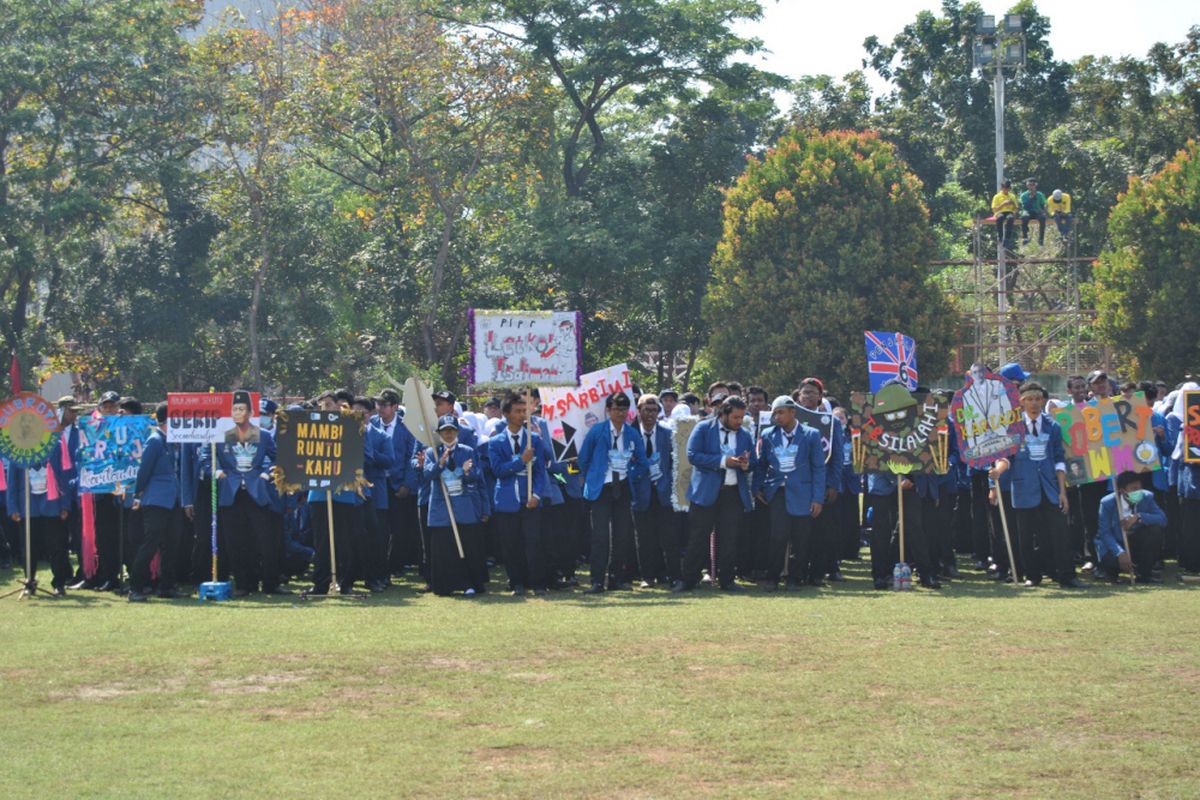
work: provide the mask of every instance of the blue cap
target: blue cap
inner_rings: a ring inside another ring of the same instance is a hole
[[[276,402],[266,398],[261,398],[259,406],[260,408],[260,415],[267,415],[274,414],[278,408],[278,404]]]
[[[1008,379],[1017,383],[1023,382],[1031,376],[1024,371],[1020,364],[1016,362],[1011,362],[1006,364],[999,370],[999,374]]]
[[[452,415],[443,415],[438,419],[437,432],[449,428],[458,429],[457,419]]]

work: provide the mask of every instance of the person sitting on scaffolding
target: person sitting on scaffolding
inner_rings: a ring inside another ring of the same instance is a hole
[[[1047,214],[1054,220],[1061,238],[1064,243],[1070,238],[1072,219],[1071,195],[1056,188],[1051,194],[1047,204]]]
[[[1015,218],[1019,208],[1018,200],[1011,188],[1011,181],[1005,179],[1001,185],[1000,191],[996,193],[992,199],[991,206],[997,229],[997,234],[1006,249],[1012,249],[1014,230]]]
[[[1037,181],[1030,177],[1026,182],[1026,190],[1021,193],[1019,200],[1022,225],[1022,244],[1029,244],[1029,225],[1031,219],[1035,219],[1039,222],[1038,245],[1043,247],[1047,215],[1047,197],[1037,189]]]

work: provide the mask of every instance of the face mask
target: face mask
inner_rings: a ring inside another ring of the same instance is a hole
[[[1132,505],[1136,505],[1142,501],[1147,494],[1145,490],[1135,490],[1127,493],[1126,495],[1128,502]]]
[[[273,426],[273,417],[269,415],[259,416],[259,426],[261,429],[270,430]]]

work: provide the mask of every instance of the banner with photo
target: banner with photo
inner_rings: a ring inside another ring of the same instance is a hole
[[[634,400],[632,382],[627,364],[619,364],[581,376],[579,387],[568,387],[539,386],[543,417],[548,424],[555,460],[568,461],[576,458],[586,435],[593,425],[606,418],[605,399],[614,392],[623,392],[630,398],[632,410]]]
[[[1103,399],[1057,409],[1053,415],[1061,428],[1066,454],[1067,483],[1072,486],[1107,480],[1124,471],[1149,472],[1162,468],[1151,419],[1153,410],[1141,392],[1137,392],[1130,401],[1120,397]]]
[[[260,393],[239,391],[216,393],[169,393],[167,397],[168,409],[167,441],[171,443],[216,444],[247,439],[253,437],[248,428],[258,428]]]
[[[130,492],[134,486],[145,445],[155,425],[150,416],[104,416],[81,418],[78,423],[79,435],[78,488],[81,493],[112,494]]]
[[[474,387],[575,386],[579,384],[582,360],[581,317],[580,312],[483,310],[473,308],[469,313],[470,349],[469,382]]]
[[[1024,433],[1019,392],[1016,383],[986,369],[983,365],[974,365],[969,372],[965,386],[954,394],[950,408],[950,418],[955,427],[959,452],[964,463],[973,468],[986,468],[1000,458],[1011,458],[1020,448]]]

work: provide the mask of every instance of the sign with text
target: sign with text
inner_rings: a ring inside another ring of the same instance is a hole
[[[1109,479],[1124,471],[1147,472],[1160,469],[1161,465],[1151,419],[1153,410],[1141,392],[1136,392],[1132,399],[1109,398],[1061,408],[1053,413],[1061,428],[1066,454],[1067,481],[1070,486],[1075,486]]]
[[[1020,448],[1024,433],[1018,387],[1015,383],[980,366],[973,366],[964,387],[954,394],[950,407],[950,418],[955,427],[960,455],[965,463],[972,468],[987,468],[998,459],[1013,457]]]
[[[357,488],[363,475],[364,453],[364,422],[358,416],[334,411],[294,411],[277,413],[275,481],[281,492],[324,490],[335,492]]]
[[[851,394],[849,423],[854,470],[860,473],[894,472],[893,467],[910,467],[911,471],[944,475],[948,470],[948,435],[947,420],[950,397],[939,393],[913,393],[900,384],[893,382],[874,394],[855,392]]]
[[[605,401],[608,396],[616,392],[624,392],[630,399],[632,409],[634,401],[631,378],[626,364],[620,364],[582,376],[578,387],[539,387],[542,406],[542,415],[547,423],[556,460],[561,461],[572,460],[576,458],[588,431],[595,424],[606,419]]]
[[[110,494],[129,492],[134,486],[145,445],[155,425],[150,416],[102,416],[79,420],[79,433],[78,488],[81,493]]]
[[[60,424],[55,406],[37,394],[24,392],[11,397],[0,406],[0,454],[12,464],[22,468],[38,467],[45,464],[60,439]]]
[[[1184,409],[1183,424],[1180,435],[1184,437],[1184,446],[1183,450],[1185,463],[1194,464],[1200,464],[1200,390],[1189,390],[1184,393]]]
[[[473,310],[469,311],[470,347],[470,384],[483,387],[560,386],[574,387],[579,384],[582,356],[581,321],[580,312]]]
[[[237,432],[232,432],[235,427],[257,427],[259,411],[260,395],[256,392],[227,392],[223,393],[168,393],[168,412],[167,441],[171,443],[219,444],[237,439]]]

